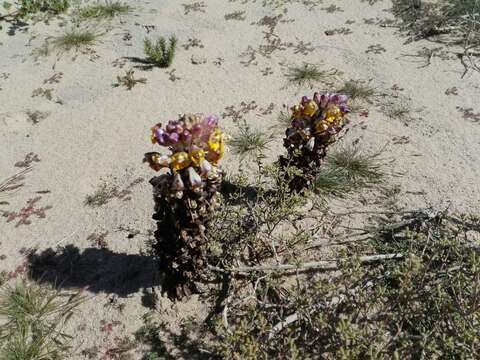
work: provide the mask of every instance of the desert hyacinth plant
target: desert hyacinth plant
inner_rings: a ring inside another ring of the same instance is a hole
[[[303,95],[301,102],[291,108],[291,123],[286,132],[286,136],[284,139],[284,145],[289,155],[280,158],[280,165],[284,167],[293,166],[299,170],[298,174],[291,180],[290,187],[293,191],[301,192],[308,188],[314,182],[320,168],[327,153],[328,146],[336,141],[339,133],[344,127],[347,122],[346,114],[350,112],[349,108],[347,104],[348,96],[344,95],[327,93],[323,94],[315,93],[312,99]]]
[[[156,242],[154,249],[159,258],[161,269],[165,276],[166,289],[171,295],[181,298],[201,291],[202,275],[206,262],[206,242],[205,231],[213,213],[219,206],[218,193],[223,173],[217,166],[224,153],[225,143],[225,136],[218,126],[218,119],[214,116],[202,117],[198,115],[186,115],[175,121],[169,121],[165,127],[158,123],[152,129],[152,142],[168,148],[172,154],[165,155],[155,152],[145,153],[145,160],[155,171],[162,171],[162,175],[152,178],[150,182],[154,188],[155,212],[154,219],[157,220]]]

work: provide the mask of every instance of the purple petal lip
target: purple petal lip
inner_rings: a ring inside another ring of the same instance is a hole
[[[166,126],[166,130],[169,132],[175,131],[176,127],[177,127],[178,123],[177,121],[171,120]]]
[[[202,132],[202,126],[199,124],[195,124],[194,126],[193,124],[191,131],[194,137],[195,136],[199,136]]]
[[[218,125],[218,118],[215,116],[211,115],[206,118],[205,119],[205,125],[209,128],[213,129],[214,128]]]
[[[185,142],[190,142],[192,138],[192,134],[187,130],[186,131],[185,129],[181,135],[181,140]]]
[[[184,128],[180,125],[176,125],[175,127],[175,131],[178,135],[179,134],[183,133]]]
[[[179,139],[179,134],[176,133],[172,133],[168,135],[169,142],[173,144],[174,144],[178,143]]]
[[[164,130],[159,128],[155,130],[155,135],[157,139],[161,139],[163,137],[164,131]]]

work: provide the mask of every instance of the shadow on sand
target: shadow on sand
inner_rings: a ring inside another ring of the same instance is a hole
[[[154,287],[161,284],[157,262],[153,257],[145,255],[116,253],[106,249],[88,248],[80,252],[79,248],[69,245],[57,252],[50,248],[41,252],[35,252],[28,255],[29,277],[39,283],[49,283],[63,289],[80,288],[85,288],[94,293],[102,292],[125,297],[142,289]]]
[[[147,59],[140,58],[136,57],[123,57],[123,59],[125,59],[135,64],[133,67],[140,70],[149,71],[156,67],[152,62]]]

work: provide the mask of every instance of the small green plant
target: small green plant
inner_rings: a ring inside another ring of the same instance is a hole
[[[37,124],[41,121],[47,118],[50,114],[49,112],[44,112],[36,110],[36,111],[27,110],[26,113],[29,119],[33,124]]]
[[[411,104],[410,100],[404,97],[400,97],[396,99],[390,99],[381,104],[380,109],[384,114],[390,118],[400,120],[402,123],[407,124],[414,119],[412,112]]]
[[[112,19],[116,17],[121,15],[125,15],[132,12],[133,8],[129,5],[125,3],[118,1],[112,1],[106,0],[105,3],[99,3],[90,5],[86,7],[82,8],[78,11],[80,18],[85,19]]]
[[[134,71],[131,69],[126,71],[126,75],[124,76],[117,76],[117,83],[113,85],[114,87],[123,86],[127,88],[127,90],[131,90],[137,83],[140,83],[145,84],[147,80],[146,78],[141,78],[135,79],[134,76]]]
[[[161,324],[155,321],[151,313],[146,313],[143,317],[144,325],[135,332],[135,339],[140,342],[146,344],[150,346],[150,351],[144,355],[144,359],[149,360],[155,360],[160,358],[156,356],[159,356],[166,353],[167,349],[165,345],[160,336],[165,327],[165,324]]]
[[[358,101],[362,101],[368,103],[372,103],[375,96],[376,96],[376,92],[374,88],[362,81],[352,80],[347,80],[338,92],[345,94],[349,96],[351,100]]]
[[[432,1],[410,0],[394,0],[392,3],[392,12],[399,20],[399,26],[402,31],[410,36],[410,41],[414,41],[424,39],[428,39],[439,43],[452,53],[453,56],[459,59],[464,68],[462,78],[471,70],[480,72],[480,65],[478,62],[478,55],[480,48],[479,24],[480,2],[476,0],[444,0]],[[459,53],[458,46],[463,47]]]
[[[155,43],[149,39],[144,39],[144,52],[147,57],[148,61],[157,66],[163,68],[169,67],[172,63],[175,55],[177,40],[175,36],[171,36],[168,41],[168,47],[167,44],[167,40],[163,37],[159,37]]]
[[[339,149],[337,149],[326,157],[327,164],[333,168],[343,170],[347,177],[352,183],[365,185],[378,184],[384,180],[385,173],[382,169],[384,162],[379,159],[380,153],[376,153],[372,155],[361,152],[358,147],[350,146],[344,146]]]
[[[0,319],[3,323],[0,329],[0,358],[6,360],[61,360],[67,358],[70,347],[68,342],[73,337],[64,332],[65,324],[73,314],[75,309],[85,298],[76,293],[66,297],[57,290],[23,281],[13,286],[5,286],[0,295]]]
[[[90,30],[73,29],[67,31],[62,35],[53,39],[52,43],[51,43],[53,47],[61,51],[69,51],[73,49],[77,50],[94,45],[97,41],[100,35]]]
[[[94,193],[86,196],[84,201],[84,205],[92,207],[98,207],[102,206],[106,204],[111,200],[116,198],[123,200],[129,200],[131,193],[130,189],[137,184],[144,180],[140,178],[135,180],[126,187],[122,189],[117,185],[113,183],[111,183],[115,181],[115,178],[110,181],[103,179],[101,183],[98,187],[94,192]]]
[[[348,193],[381,184],[384,180],[385,176],[384,168],[385,162],[379,158],[380,152],[372,155],[361,152],[358,147],[348,146],[344,146],[334,151],[326,157],[324,165],[320,170],[313,184],[313,190],[318,194],[323,197],[333,196],[338,197],[344,197]]]
[[[236,12],[229,13],[224,15],[225,20],[235,20],[242,21],[246,19],[245,15],[245,11],[234,11]]]
[[[264,152],[268,149],[268,144],[273,140],[272,135],[266,135],[258,129],[252,129],[250,125],[244,120],[239,124],[237,133],[233,135],[231,142],[232,149],[235,154],[239,155],[242,160],[247,157],[260,158],[265,158]]]
[[[342,168],[326,166],[319,171],[319,172],[313,183],[313,189],[316,194],[323,198],[334,197],[344,198],[352,189],[352,184],[346,173]]]
[[[319,83],[323,85],[332,86],[336,80],[342,73],[338,70],[333,68],[326,70],[321,70],[318,65],[307,63],[303,63],[305,64],[289,66],[285,75],[289,84],[294,85],[300,87],[307,85],[311,88],[315,87]]]
[[[40,12],[56,14],[63,13],[68,9],[69,5],[69,0],[20,0],[19,4],[20,6],[19,11],[19,15],[24,16],[35,13]]]

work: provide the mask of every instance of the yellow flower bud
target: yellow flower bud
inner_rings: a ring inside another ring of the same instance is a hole
[[[305,116],[312,117],[317,112],[318,108],[318,106],[316,102],[312,100],[311,100],[306,104],[304,106],[303,111],[303,115]]]
[[[325,121],[320,121],[315,124],[315,132],[316,134],[321,133],[327,130],[329,127],[328,123]]]
[[[190,165],[191,161],[189,157],[188,153],[184,152],[176,152],[178,153],[174,153],[171,157],[171,168],[175,171],[181,170],[184,169]]]
[[[205,151],[201,149],[197,149],[190,151],[189,156],[189,157],[191,161],[194,166],[200,166],[200,164],[205,158]]]
[[[292,117],[295,119],[297,119],[301,117],[302,113],[302,109],[300,105],[296,105],[291,108],[292,113]]]
[[[208,144],[210,150],[207,155],[207,159],[214,164],[215,164],[223,157],[225,149],[225,135],[217,128],[211,135]]]

